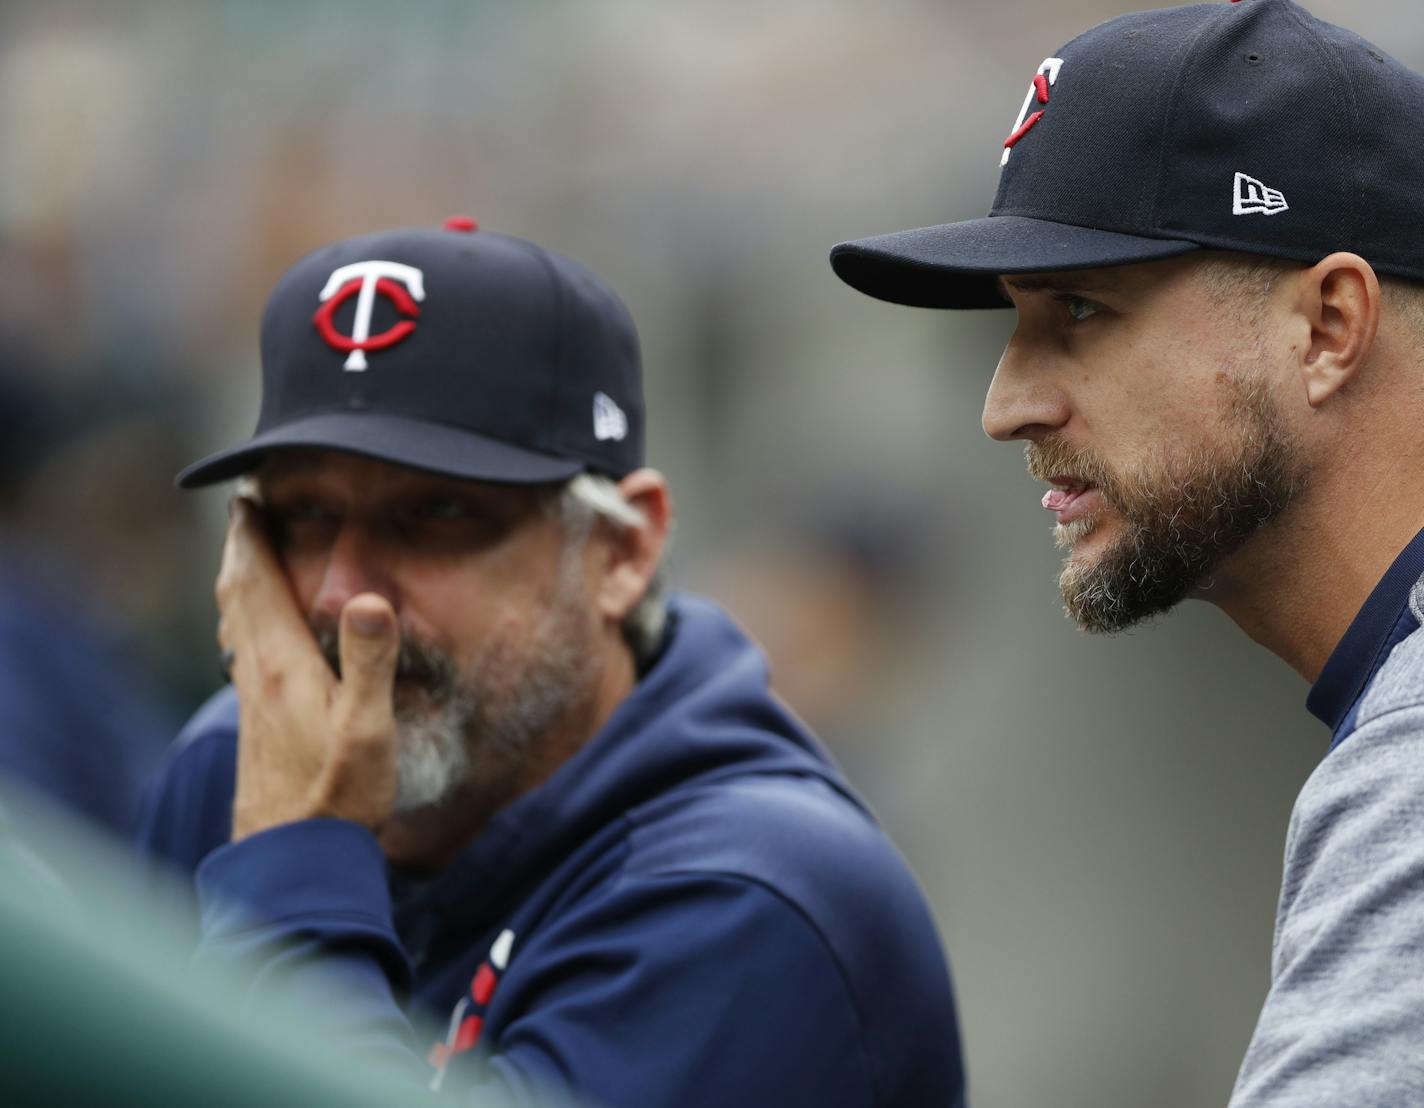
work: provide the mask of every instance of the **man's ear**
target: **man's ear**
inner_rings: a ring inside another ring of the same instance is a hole
[[[619,487],[628,503],[639,511],[645,520],[641,525],[605,527],[607,558],[598,588],[597,601],[604,618],[618,624],[636,605],[650,586],[661,563],[673,516],[672,503],[667,481],[659,471],[641,467],[619,481]]]
[[[1309,329],[1309,338],[1299,354],[1299,367],[1310,406],[1319,408],[1360,372],[1374,343],[1380,317],[1381,297],[1379,281],[1371,266],[1356,254],[1335,252],[1298,275],[1298,307],[1303,325]]]

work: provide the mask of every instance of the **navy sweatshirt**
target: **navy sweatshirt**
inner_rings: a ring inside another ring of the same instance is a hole
[[[228,843],[237,728],[236,695],[225,689],[195,716],[146,813],[142,839],[149,852],[195,874],[202,921],[198,961],[243,964],[250,991],[303,989],[334,975],[346,991],[343,1002],[318,1006],[319,1034],[365,1062],[385,1061],[417,1087],[430,1083],[479,1103],[484,1089],[512,1103],[537,1103],[542,1088],[626,1108],[953,1107],[962,1104],[964,1083],[950,978],[930,914],[903,860],[803,725],[770,694],[764,657],[720,610],[703,600],[676,597],[665,651],[603,728],[541,786],[515,800],[438,876],[417,881],[391,873],[371,832],[348,821],[310,819]],[[448,1031],[443,1042],[417,1041],[407,1011],[434,1015]]]

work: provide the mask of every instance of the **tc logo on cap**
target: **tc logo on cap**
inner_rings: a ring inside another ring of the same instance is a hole
[[[1064,62],[1058,58],[1048,58],[1040,66],[1034,77],[1010,135],[1003,143],[1004,151],[1001,160],[1001,167],[1007,164],[1014,146],[1037,124],[1044,114],[1044,110],[1040,109],[1029,116],[1029,110],[1035,99],[1042,105],[1048,105],[1050,97],[1050,87],[1055,84]]]
[[[388,261],[372,260],[342,266],[332,273],[319,295],[322,305],[313,316],[313,322],[325,341],[335,349],[350,353],[343,366],[347,371],[364,371],[369,367],[364,352],[383,349],[403,339],[416,328],[413,319],[421,314],[417,302],[424,300],[423,272],[418,268]],[[402,315],[412,318],[403,319],[379,335],[369,335],[376,294],[387,296]],[[351,336],[344,335],[337,331],[333,319],[335,311],[353,295],[358,297]]]

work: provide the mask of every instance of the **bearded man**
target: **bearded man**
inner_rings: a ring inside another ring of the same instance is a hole
[[[1043,499],[1067,558],[1059,581],[1068,613],[1089,631],[1117,632],[1191,597],[1209,600],[1313,684],[1307,705],[1333,731],[1328,755],[1300,794],[1289,831],[1269,993],[1232,1098],[1233,1107],[1420,1104],[1424,1095],[1424,567],[1424,293],[1424,149],[1399,129],[1424,113],[1424,79],[1350,32],[1317,20],[1288,0],[1247,0],[1129,14],[1087,31],[1040,64],[1001,152],[999,193],[988,218],[885,235],[836,246],[831,264],[848,284],[881,299],[929,308],[1014,307],[1018,323],[988,390],[982,426],[993,439],[1026,442],[1029,471],[1050,486]]]
[[[262,324],[263,406],[254,437],[180,474],[184,487],[240,479],[218,581],[219,637],[233,682],[196,716],[148,811],[148,850],[194,875],[201,909],[200,962],[238,967],[254,1009],[292,996],[309,1005],[314,1054],[390,1069],[410,1083],[522,1105],[566,1093],[611,1106],[959,1105],[964,1086],[950,981],[928,909],[900,857],[804,727],[769,693],[762,655],[715,605],[686,595],[664,600],[658,573],[672,513],[666,480],[643,464],[643,409],[636,333],[621,302],[585,268],[539,247],[453,219],[445,227],[388,232],[337,243],[301,259],[276,286]],[[437,1017],[449,1033],[435,1044],[414,1042],[408,1007]]]

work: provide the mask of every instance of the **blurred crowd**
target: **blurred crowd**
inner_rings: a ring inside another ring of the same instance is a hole
[[[1016,457],[983,441],[977,414],[1008,320],[891,309],[840,287],[824,258],[838,239],[982,214],[993,196],[998,146],[1039,59],[1080,28],[1134,7],[1125,0],[753,4],[635,0],[526,4],[127,0],[83,3],[12,0],[0,12],[0,768],[121,832],[177,724],[219,683],[211,588],[223,516],[221,496],[179,496],[171,477],[187,461],[248,433],[256,414],[256,318],[271,282],[304,251],[335,237],[465,213],[584,261],[627,299],[644,341],[652,462],[670,474],[680,513],[673,581],[720,597],[769,649],[779,690],[830,742],[929,888],[958,977],[974,1103],[1171,1107],[1224,1101],[1264,988],[1272,905],[1289,802],[1324,743],[1292,676],[1247,649],[1207,611],[1115,643],[1083,639],[1057,617],[1052,546]],[[1333,0],[1311,8],[1424,65],[1424,26],[1401,0],[1360,7]],[[1204,697],[1231,729],[1203,731]]]

